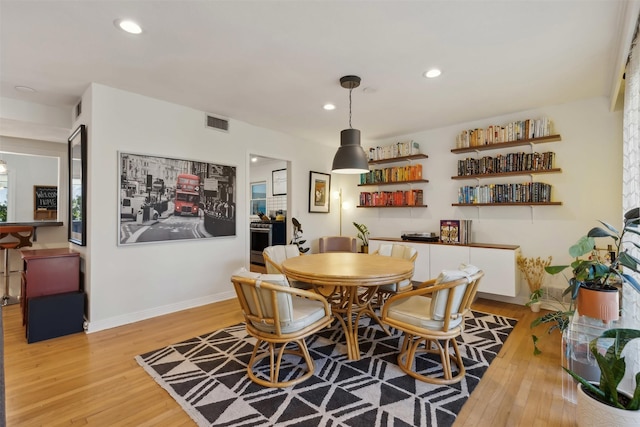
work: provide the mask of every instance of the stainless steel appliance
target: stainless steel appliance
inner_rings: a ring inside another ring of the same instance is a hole
[[[286,244],[286,234],[285,221],[262,221],[258,222],[250,222],[250,261],[252,264],[265,265],[264,259],[262,253],[264,249],[269,246]]]

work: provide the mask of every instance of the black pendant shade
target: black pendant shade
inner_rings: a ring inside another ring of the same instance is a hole
[[[360,144],[360,130],[356,129],[346,129],[341,131],[341,144],[334,158],[332,168],[332,172],[344,174],[357,174],[369,172],[368,162],[368,158]]]
[[[357,76],[345,76],[340,79],[340,83],[343,88],[349,89],[349,129],[341,130],[340,146],[334,158],[331,172],[343,174],[359,174],[368,172],[368,157],[364,151],[360,144],[360,130],[351,128],[351,91],[359,86],[361,79]]]

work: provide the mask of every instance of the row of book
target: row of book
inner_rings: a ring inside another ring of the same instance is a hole
[[[544,117],[539,119],[529,119],[509,123],[503,126],[499,125],[490,125],[487,129],[480,128],[464,130],[456,137],[456,148],[463,148],[529,139],[544,137],[552,134],[552,122],[548,118]]]
[[[442,243],[461,244],[468,244],[472,242],[471,235],[471,228],[472,220],[440,220],[440,240]]]
[[[370,161],[381,160],[420,154],[419,143],[412,140],[408,141],[403,141],[384,146],[373,147],[369,148],[368,157]]]
[[[414,190],[399,191],[360,192],[360,206],[419,206],[423,204],[423,190],[419,189],[412,189]]]
[[[460,187],[458,191],[458,203],[470,204],[481,203],[526,203],[551,202],[551,185],[539,182],[528,182],[519,184],[494,184]]]
[[[413,181],[422,179],[422,164],[414,164],[416,165],[411,165],[370,170],[368,173],[364,173],[360,175],[360,184],[369,184],[394,182]]]
[[[533,171],[553,169],[555,157],[555,153],[551,152],[537,153],[538,152],[530,153],[519,152],[503,155],[493,156],[486,156],[479,159],[467,158],[458,161],[458,176],[476,175],[522,171]]]

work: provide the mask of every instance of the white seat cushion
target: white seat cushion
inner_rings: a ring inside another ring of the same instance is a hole
[[[433,330],[442,330],[444,323],[442,319],[434,319],[430,313],[433,302],[431,298],[422,296],[411,296],[413,297],[403,298],[394,302],[389,307],[387,313],[388,318],[412,325],[418,328]],[[450,321],[449,325],[449,329],[457,327],[463,320],[463,316],[459,316]]]
[[[295,332],[321,319],[325,315],[324,306],[321,302],[291,295],[287,293],[279,293],[277,296],[278,311],[280,315],[280,326],[283,333]],[[262,282],[266,282],[289,288],[289,284],[285,276],[280,274],[262,274],[250,272],[245,269],[240,269],[233,275],[245,278],[249,278],[257,280],[256,287],[259,289]],[[271,291],[267,291],[259,290],[261,307],[264,314],[269,317],[273,316],[274,312],[271,301]],[[274,326],[258,322],[252,322],[253,326],[264,332],[275,332]],[[257,308],[253,303],[248,286],[243,286],[243,291],[247,297],[247,301],[252,312],[256,314]]]
[[[299,249],[297,245],[276,245],[274,246],[270,246],[264,249],[263,252],[265,254],[274,262],[280,266],[286,259],[300,255]],[[272,274],[279,274],[280,272],[273,267],[270,263],[266,263],[267,273]]]
[[[379,245],[378,252],[379,255],[407,259],[411,259],[416,252],[415,248],[409,246],[397,244],[383,244],[385,243]],[[399,292],[413,288],[412,287],[411,279],[406,279],[396,283],[380,286],[378,290],[392,292]]]
[[[431,318],[438,320],[443,320],[445,315],[447,301],[450,289],[443,289],[432,294],[433,301],[430,313]],[[466,272],[459,270],[443,270],[436,279],[435,285],[452,281],[468,277]],[[456,286],[453,290],[454,294],[452,308],[454,313],[457,311],[462,301],[467,285]]]

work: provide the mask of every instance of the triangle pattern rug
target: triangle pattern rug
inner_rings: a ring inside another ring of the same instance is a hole
[[[337,321],[329,328],[307,338],[306,342],[316,367],[315,375],[298,385],[284,389],[266,388],[253,383],[245,373],[255,342],[246,332],[244,324],[232,326],[135,357],[137,362],[175,399],[199,426],[367,426],[450,426],[516,324],[514,319],[473,311],[465,318],[465,331],[458,340],[466,371],[464,379],[456,384],[444,386],[420,382],[403,373],[397,366],[397,356],[402,337],[401,332],[392,328],[390,338],[370,318],[361,319],[359,330],[361,361],[351,361],[347,359],[343,333]],[[443,376],[439,357],[420,356],[416,366],[419,371],[432,376]],[[280,373],[299,374],[298,362],[305,368],[299,358],[285,359]],[[265,362],[263,370],[268,378],[268,366]]]

